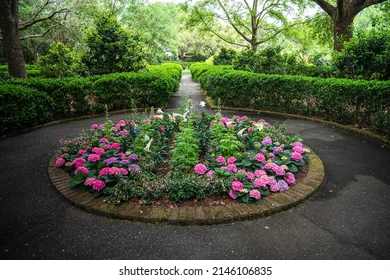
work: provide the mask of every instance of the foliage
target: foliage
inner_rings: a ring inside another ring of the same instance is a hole
[[[180,65],[176,64],[163,64],[152,66],[143,72],[133,73],[117,73],[84,78],[80,77],[70,77],[61,79],[35,78],[19,80],[7,80],[6,83],[22,86],[32,91],[36,90],[47,96],[50,100],[54,101],[44,114],[41,114],[39,110],[31,116],[37,116],[37,122],[41,123],[55,119],[105,111],[104,110],[106,104],[109,109],[127,109],[132,99],[135,106],[140,107],[156,106],[161,107],[167,104],[169,98],[178,87],[180,81],[181,69]],[[11,110],[6,114],[10,114],[4,122],[12,123],[17,122],[18,116],[18,111]],[[18,108],[18,99],[12,99],[7,99],[7,106]],[[27,122],[22,122],[19,127],[31,125]],[[4,124],[4,127],[8,129],[14,127]],[[32,106],[31,109],[40,108]],[[31,124],[36,123],[31,120]],[[42,106],[47,103],[43,102]]]
[[[160,111],[156,114],[152,112],[147,118],[122,119],[114,122],[107,118],[104,124],[94,123],[77,138],[65,141],[54,163],[56,167],[65,169],[70,175],[70,188],[82,188],[87,191],[100,193],[105,196],[107,202],[116,204],[136,198],[140,203],[164,203],[168,200],[172,203],[180,203],[190,200],[199,200],[209,197],[218,197],[229,195],[232,199],[246,203],[255,202],[273,192],[281,192],[286,191],[295,184],[295,175],[302,171],[307,161],[304,147],[299,137],[287,134],[286,130],[279,127],[273,127],[262,120],[254,121],[245,116],[223,117],[219,114],[211,115],[204,113],[200,116],[193,114],[189,117],[189,105],[185,114],[167,113]],[[235,148],[225,149],[215,145],[225,145],[225,139],[233,140],[240,146],[240,154],[237,158],[232,155],[223,156],[220,152],[235,153]],[[198,143],[205,143],[205,155],[200,159]],[[205,142],[199,138],[211,136],[211,141]]]
[[[203,199],[206,197],[207,193],[210,183],[209,181],[198,176],[194,174],[179,173],[175,173],[168,182],[167,187],[168,194],[171,201],[176,202],[183,202],[188,200],[197,199]]]
[[[256,52],[250,51],[244,51],[239,54],[233,62],[233,67],[238,70],[243,70],[260,73],[277,74],[304,75],[309,76],[331,77],[335,74],[335,70],[332,66],[307,64],[297,61],[296,56],[282,53],[282,49],[279,45],[278,47],[267,47]]]
[[[106,14],[97,17],[95,24],[95,28],[91,30],[87,36],[86,42],[88,47],[83,60],[91,73],[96,74],[100,74],[118,72],[138,71],[146,66],[145,55],[145,51],[142,38],[139,34],[131,33],[131,34],[123,29],[114,15]]]
[[[213,61],[215,65],[229,65],[233,64],[233,62],[237,55],[237,53],[236,51],[232,49],[222,48],[219,53],[215,56]]]
[[[52,119],[53,101],[49,96],[36,90],[18,85],[6,84],[0,84],[0,134],[1,134],[7,131],[37,125]]]
[[[190,67],[194,77],[200,81],[202,86],[215,101],[220,100],[222,104],[226,106],[258,109],[320,117],[329,120],[345,124],[353,124],[370,127],[384,133],[388,131],[384,125],[389,113],[390,81],[371,81],[328,78],[328,79],[297,76],[257,74],[245,71],[230,70],[223,67],[197,64]],[[381,113],[379,120],[374,124],[375,116]]]
[[[175,147],[172,152],[172,158],[171,162],[174,169],[177,170],[182,170],[187,171],[191,169],[197,162],[199,157],[199,141],[194,128],[191,121],[185,120],[181,124],[179,133],[177,133]]]
[[[39,64],[41,72],[44,76],[51,77],[60,77],[71,76],[77,74],[81,69],[80,60],[76,53],[74,53],[71,49],[60,42],[54,42],[50,47],[46,54],[39,58]]]
[[[335,64],[343,76],[356,79],[379,79],[386,80],[390,79],[390,29],[383,29],[383,30],[367,32],[354,37],[350,42],[346,43],[343,51],[337,54]]]

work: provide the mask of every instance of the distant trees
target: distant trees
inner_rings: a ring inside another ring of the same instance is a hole
[[[19,0],[0,0],[0,22],[1,38],[5,53],[6,58],[8,65],[9,74],[14,77],[22,78],[26,77],[26,72],[25,63],[21,40],[24,39],[43,36],[52,29],[50,27],[44,32],[40,34],[31,34],[25,37],[20,36],[21,31],[28,29],[37,24],[43,22],[51,21],[59,15],[66,14],[69,10],[65,8],[58,8],[56,7],[48,12],[48,7],[51,7],[54,2],[49,0],[35,2],[33,3],[26,3],[31,5],[31,12],[28,20],[22,22],[19,16]]]
[[[222,40],[232,45],[243,47],[250,47],[251,51],[256,51],[258,46],[271,40],[289,27],[286,14],[284,14],[293,1],[277,0],[244,0],[240,1],[228,0],[208,0],[206,1],[201,1],[193,6],[192,11],[193,16],[192,20],[203,27],[203,29],[213,34]],[[224,34],[223,30],[216,28],[220,25],[218,22],[228,25],[236,34],[240,41],[230,38]]]
[[[388,1],[389,0],[336,0],[336,6],[325,0],[312,0],[315,2],[329,15],[332,20],[333,24],[333,31],[334,49],[338,51],[342,50],[344,46],[344,42],[350,40],[352,37],[353,26],[353,22],[357,14],[366,8],[370,6]]]

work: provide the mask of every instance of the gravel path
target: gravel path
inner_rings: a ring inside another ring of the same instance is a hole
[[[53,189],[47,175],[47,167],[49,159],[60,145],[59,139],[75,137],[82,129],[99,119],[81,120],[38,129],[21,135],[0,140],[0,259],[99,259],[103,258],[124,259],[250,259],[377,259],[390,258],[390,150],[383,148],[378,144],[317,123],[298,120],[264,118],[272,122],[278,121],[286,124],[291,132],[302,134],[306,141],[319,155],[325,163],[327,181],[321,189],[308,200],[294,208],[263,219],[211,226],[179,226],[163,224],[148,224],[117,220],[90,214],[73,206]],[[188,74],[184,74],[180,89],[169,105],[177,106],[186,95],[197,105],[201,99],[199,85],[193,82]],[[115,120],[124,116],[116,115]]]

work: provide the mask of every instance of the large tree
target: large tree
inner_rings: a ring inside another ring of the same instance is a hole
[[[334,49],[338,51],[343,50],[344,42],[348,40],[352,37],[353,22],[356,15],[367,7],[387,1],[388,0],[337,0],[335,5],[330,3],[325,0],[312,0],[315,2],[331,17],[333,24],[333,29]]]
[[[69,9],[61,8],[52,10],[47,8],[57,5],[55,1],[46,0],[30,3],[26,0],[22,1],[26,4],[31,4],[32,10],[27,20],[21,20],[19,16],[19,0],[0,0],[0,25],[2,45],[3,45],[8,67],[9,74],[14,77],[22,78],[26,77],[26,72],[25,63],[21,41],[23,39],[42,37],[53,28],[49,28],[44,32],[40,34],[30,34],[23,37],[20,36],[21,32],[26,30],[37,24],[55,19],[56,16],[60,14],[66,14]]]
[[[193,21],[203,26],[203,28],[226,42],[236,46],[249,47],[255,52],[258,46],[273,39],[279,34],[288,28],[287,13],[291,7],[291,3],[284,0],[206,0],[197,2],[192,9]],[[219,27],[228,25],[241,40],[238,41],[225,36]]]
[[[25,61],[24,60],[23,52],[19,35],[19,28],[18,5],[18,0],[0,0],[0,27],[2,36],[2,40],[4,48],[4,52],[7,59],[8,67],[9,74],[14,77],[26,77]]]

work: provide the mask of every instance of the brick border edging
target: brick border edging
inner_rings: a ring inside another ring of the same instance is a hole
[[[78,189],[70,189],[69,184],[70,176],[65,171],[54,166],[55,156],[50,160],[48,171],[49,178],[54,186],[65,198],[78,207],[90,212],[114,218],[153,223],[166,222],[172,224],[180,224],[184,225],[195,224],[200,225],[226,223],[236,221],[250,219],[267,216],[280,211],[293,207],[307,198],[317,190],[322,184],[325,178],[325,172],[323,162],[312,150],[308,155],[309,159],[308,164],[308,171],[305,177],[298,179],[297,184],[286,192],[280,193],[275,193],[261,200],[255,204],[245,204],[233,202],[224,206],[186,206],[174,208],[170,208],[162,206],[150,206],[140,205],[134,202],[125,202],[119,205],[113,205],[104,202],[104,198],[98,194],[88,192]]]

